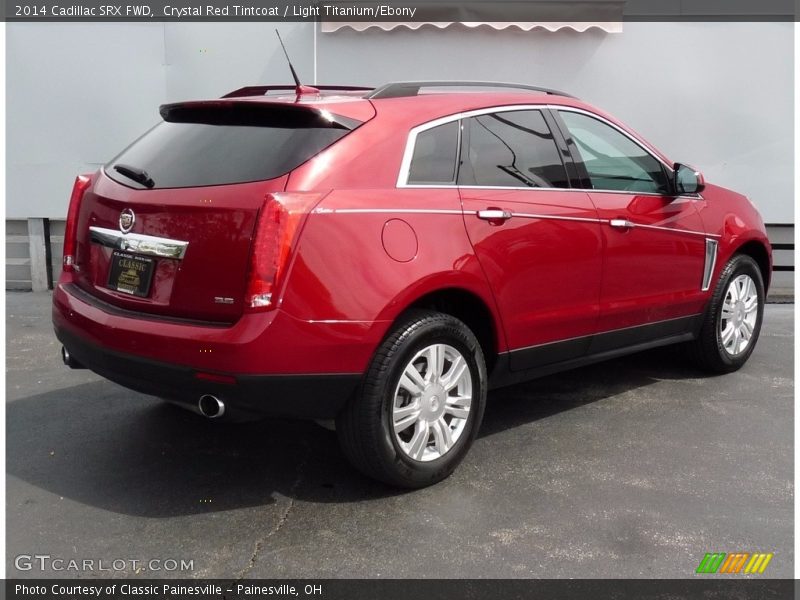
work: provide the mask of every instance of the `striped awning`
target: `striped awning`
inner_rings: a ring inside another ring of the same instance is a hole
[[[387,31],[404,27],[412,30],[416,30],[428,26],[443,29],[453,26],[461,26],[471,29],[486,26],[496,30],[517,29],[528,31],[536,29],[544,29],[552,32],[564,29],[569,29],[581,32],[594,28],[610,33],[620,33],[624,30],[622,21],[589,22],[455,22],[340,22],[323,21],[321,23],[321,31],[325,33],[335,32],[345,28],[349,28],[358,31],[364,31],[372,27]]]
[[[450,0],[398,0],[390,6],[381,0],[326,0],[324,10],[320,12],[321,32],[334,32],[344,29],[363,31],[373,28],[388,31],[400,28],[415,30],[426,27],[444,29],[450,27],[461,27],[469,29],[484,27],[500,30],[512,28],[527,31],[538,29],[553,31],[567,29],[583,32],[593,28],[612,33],[621,33],[626,0],[464,0],[457,2]],[[387,13],[389,7],[395,12]]]

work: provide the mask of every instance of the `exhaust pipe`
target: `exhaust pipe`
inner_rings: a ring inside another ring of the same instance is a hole
[[[72,369],[86,369],[86,367],[73,358],[67,349],[62,345],[61,352],[62,360],[64,364]]]
[[[200,396],[197,407],[200,413],[207,418],[217,418],[222,416],[225,412],[225,406],[224,402],[215,396],[208,394]]]

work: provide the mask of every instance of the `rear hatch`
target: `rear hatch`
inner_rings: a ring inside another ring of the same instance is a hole
[[[76,283],[85,291],[118,308],[161,316],[227,323],[235,321],[243,313],[252,242],[258,217],[268,193],[284,191],[288,173],[357,127],[358,121],[300,105],[225,100],[167,105],[161,108],[163,120],[104,167],[82,199],[77,225]]]

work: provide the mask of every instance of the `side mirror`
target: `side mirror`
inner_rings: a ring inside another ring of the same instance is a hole
[[[698,171],[692,167],[677,162],[674,167],[674,175],[673,186],[677,194],[693,194],[701,192],[705,186],[704,176]]]

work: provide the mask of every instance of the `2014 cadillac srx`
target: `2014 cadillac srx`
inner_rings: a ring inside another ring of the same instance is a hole
[[[759,213],[745,196],[704,182],[697,170],[673,162],[620,122],[567,94],[527,85],[407,81],[376,88],[281,86],[241,88],[220,99],[163,105],[161,122],[96,173],[77,177],[69,206],[62,273],[54,294],[53,321],[68,366],[86,367],[122,385],[190,407],[209,417],[266,415],[334,420],[344,454],[364,473],[394,485],[418,487],[438,482],[453,471],[478,433],[488,389],[656,346],[682,342],[701,367],[720,373],[741,368],[757,344],[771,269],[771,251]]]

